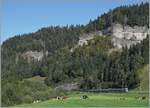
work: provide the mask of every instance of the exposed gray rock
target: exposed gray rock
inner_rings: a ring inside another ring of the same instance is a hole
[[[135,27],[125,26],[123,27],[122,25],[118,24],[114,24],[112,27],[111,32],[112,32],[111,36],[112,34],[112,42],[114,45],[114,47],[117,47],[119,49],[123,47],[128,47],[128,48],[132,45],[134,45],[141,42],[144,38],[145,39],[148,34],[148,29],[146,27],[134,26]]]
[[[28,51],[24,53],[23,52],[22,56],[25,60],[26,58],[28,62],[33,61],[31,60],[37,61],[41,61],[43,57],[44,56],[43,51],[37,52],[39,51]],[[46,56],[48,53],[49,52],[46,52]]]
[[[90,40],[94,38],[96,36],[102,36],[102,31],[98,31],[96,32],[92,32],[87,34],[83,34],[80,38],[79,36],[79,40],[78,44],[79,46],[83,46],[83,44],[87,45],[88,44],[88,40]]]
[[[89,40],[93,39],[96,36],[103,36],[110,35],[112,38],[112,42],[115,48],[120,49],[123,47],[127,47],[129,48],[131,46],[141,42],[141,41],[147,37],[148,33],[148,28],[145,27],[147,26],[136,26],[132,27],[128,26],[123,26],[120,24],[114,24],[110,27],[108,27],[108,28],[101,31],[92,32],[87,34],[83,34],[79,39],[78,45],[71,49],[71,52],[73,52],[75,48],[77,48],[79,46],[83,46],[84,44],[87,45]]]
[[[102,31],[98,31],[89,33],[85,34],[82,34],[79,38],[78,44],[72,48],[71,48],[70,52],[72,52],[79,46],[88,45],[88,41],[92,39],[96,36],[103,36],[103,35]]]

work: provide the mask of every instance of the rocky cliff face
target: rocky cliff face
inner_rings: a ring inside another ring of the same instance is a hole
[[[83,46],[83,44],[87,45],[88,44],[88,40],[90,40],[94,38],[96,36],[102,36],[102,34],[103,36],[102,31],[98,31],[96,32],[92,32],[87,34],[83,34],[79,39],[78,45],[81,46]]]
[[[88,41],[92,39],[96,36],[104,36],[102,32],[103,31],[95,31],[97,32],[93,32],[86,34],[82,34],[79,38],[78,44],[72,48],[71,48],[70,52],[72,52],[79,46],[88,45]]]
[[[25,60],[26,58],[28,62],[33,61],[41,61],[44,56],[43,51],[37,52],[39,51],[28,51],[24,53],[23,52],[22,56]],[[48,53],[49,52],[46,52],[46,56]]]
[[[112,42],[114,46],[115,47],[119,49],[123,47],[128,47],[128,48],[132,45],[139,43],[144,39],[147,37],[148,33],[148,29],[145,27],[133,26],[135,27],[125,26],[123,27],[122,25],[118,24],[114,24],[112,27],[111,32],[110,30],[112,38]]]
[[[78,46],[83,46],[84,44],[87,45],[89,40],[93,39],[96,36],[106,36],[108,35],[112,37],[112,42],[115,48],[120,49],[123,47],[128,47],[128,48],[132,45],[139,43],[144,39],[147,37],[148,33],[148,28],[141,26],[136,26],[132,27],[128,26],[123,26],[120,24],[113,24],[112,26],[106,29],[101,31],[97,31],[92,33],[84,34],[81,36],[80,36],[78,44],[75,48]]]

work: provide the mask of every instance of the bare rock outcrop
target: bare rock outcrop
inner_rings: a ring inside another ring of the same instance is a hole
[[[24,53],[23,52],[22,56],[25,60],[26,58],[28,62],[33,61],[41,61],[43,59],[44,55],[43,51],[37,52],[39,51],[28,51]],[[46,56],[48,53],[49,52],[46,52]]]
[[[92,32],[85,34],[87,33],[82,34],[79,38],[78,44],[72,48],[71,48],[70,52],[73,52],[77,47],[85,45],[88,45],[88,41],[92,39],[96,36],[103,36],[103,35],[102,31],[95,31],[97,32]]]
[[[122,49],[124,47],[130,48],[130,46],[134,45],[141,42],[141,41],[147,37],[148,33],[148,28],[145,26],[136,26],[132,27],[128,26],[129,25],[124,26],[120,24],[114,24],[110,27],[108,27],[108,28],[101,31],[92,32],[90,33],[81,35],[79,38],[78,44],[73,48],[69,51],[73,52],[78,46],[88,45],[88,41],[92,39],[96,36],[109,36],[107,35],[111,36],[111,40],[115,50],[118,49]]]
[[[79,36],[79,40],[78,44],[79,46],[83,46],[83,44],[87,45],[88,44],[88,40],[90,40],[94,38],[96,36],[102,36],[102,34],[103,36],[102,31],[98,31],[96,32],[92,32],[87,34],[83,34],[80,38]]]
[[[123,47],[128,47],[128,48],[132,45],[134,45],[141,42],[141,41],[147,37],[148,33],[148,29],[146,27],[136,26],[132,27],[128,26],[124,26],[124,28],[122,25],[118,24],[114,24],[112,27],[111,31],[112,35],[111,33],[112,37],[112,42],[114,46],[115,47],[119,49]]]

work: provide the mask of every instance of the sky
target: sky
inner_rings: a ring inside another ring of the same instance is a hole
[[[121,5],[127,5],[135,3],[139,3],[147,1],[148,0],[2,0],[1,7],[1,14],[2,12],[1,19],[1,42],[5,41],[7,39],[16,35],[20,35],[21,34],[34,32],[43,27],[54,26],[59,25],[61,26],[73,24],[84,24],[84,25],[88,23],[90,19],[94,20],[95,19],[102,14],[112,9]]]

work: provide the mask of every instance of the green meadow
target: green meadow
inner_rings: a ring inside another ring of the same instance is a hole
[[[69,95],[69,98],[64,100],[51,99],[43,102],[34,103],[30,104],[24,104],[16,106],[17,107],[148,107],[148,92],[141,92],[143,93],[132,91],[134,92],[122,93],[82,93]],[[80,99],[82,95],[86,95],[90,98],[86,99]],[[138,99],[138,97],[143,97],[143,96],[147,98],[145,99]]]

